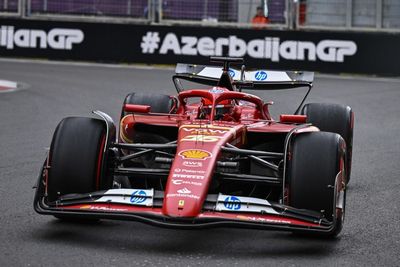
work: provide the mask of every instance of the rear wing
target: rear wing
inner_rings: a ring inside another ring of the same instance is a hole
[[[287,71],[257,70],[246,70],[243,64],[240,70],[229,66],[232,64],[241,64],[245,61],[241,58],[219,57],[210,57],[210,62],[223,63],[223,68],[216,66],[210,66],[178,63],[175,70],[176,74],[172,78],[178,94],[184,90],[180,80],[184,80],[210,86],[221,86],[233,91],[242,91],[243,89],[268,90],[292,89],[302,87],[309,87],[300,104],[297,108],[294,114],[299,114],[300,110],[311,90],[314,78],[314,72],[296,71]]]
[[[229,67],[229,75],[232,80],[232,84],[241,89],[268,90],[292,89],[300,87],[307,87],[311,88],[314,78],[314,72],[298,71],[277,71],[260,69],[258,70],[245,70],[243,65],[241,70],[234,67]],[[223,68],[219,66],[210,66],[178,63],[175,70],[175,74],[173,78],[174,83],[178,91],[182,91],[181,85],[179,79],[185,80],[205,85],[213,86],[217,86],[223,73]]]

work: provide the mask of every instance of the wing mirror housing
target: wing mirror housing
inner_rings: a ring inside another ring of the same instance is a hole
[[[125,112],[142,113],[150,113],[150,111],[151,107],[147,105],[141,105],[129,104],[125,104],[124,106],[124,110]]]
[[[305,115],[295,115],[281,114],[280,117],[280,122],[285,123],[306,123],[307,119],[307,116]]]

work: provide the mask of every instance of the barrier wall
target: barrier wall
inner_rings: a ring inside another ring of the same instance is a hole
[[[177,27],[122,24],[90,23],[32,20],[0,19],[0,57],[17,57],[106,62],[119,62],[161,64],[174,64],[178,62],[197,63],[208,63],[208,56],[220,56],[245,57],[247,67],[294,70],[310,70],[328,73],[358,73],[400,76],[400,33],[395,33],[311,31],[286,31],[251,29],[225,29],[209,27]]]

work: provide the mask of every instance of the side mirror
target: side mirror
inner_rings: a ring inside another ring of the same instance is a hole
[[[125,104],[124,106],[124,110],[125,112],[142,113],[149,113],[151,108],[150,106],[146,105],[141,105],[129,104]]]
[[[280,122],[285,123],[306,123],[307,121],[307,116],[305,115],[293,115],[281,114],[280,117]]]

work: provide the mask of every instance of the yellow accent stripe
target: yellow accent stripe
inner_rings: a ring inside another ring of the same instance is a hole
[[[216,126],[212,125],[181,125],[179,129],[184,128],[188,128],[205,129],[203,130],[208,129],[214,129],[225,130],[229,130],[227,131],[234,129],[231,127]]]

